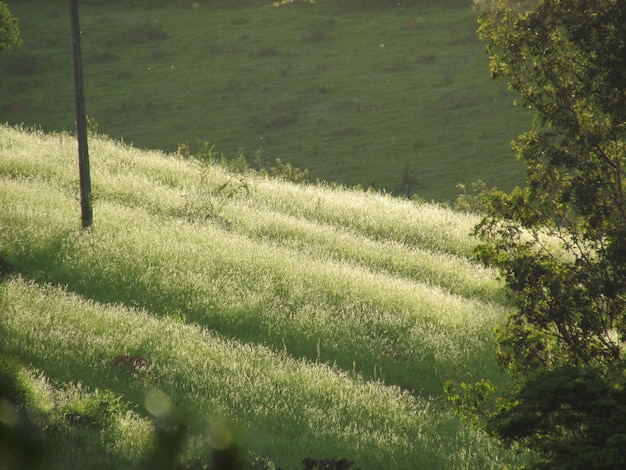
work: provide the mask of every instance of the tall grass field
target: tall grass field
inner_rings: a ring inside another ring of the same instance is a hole
[[[159,450],[159,424],[173,416],[186,426],[178,457],[180,468],[211,468],[213,456],[229,442],[236,443],[247,468],[301,469],[303,461],[345,460],[362,469],[493,469],[520,463],[525,458],[503,448],[453,415],[442,394],[446,380],[468,378],[502,381],[495,362],[491,329],[502,321],[509,309],[503,289],[493,273],[471,260],[474,241],[469,235],[477,217],[437,205],[397,199],[388,195],[321,184],[296,184],[251,171],[235,172],[211,161],[137,149],[101,136],[90,136],[94,226],[84,231],[80,224],[76,142],[73,136],[2,125],[0,137],[0,354],[17,362],[17,402],[46,441],[46,469],[140,468]]]
[[[315,4],[300,1],[276,7],[274,1],[224,0],[81,0],[79,9],[87,113],[99,127],[100,132],[142,148],[176,151],[180,143],[196,151],[207,141],[228,158],[245,156],[274,162],[276,158],[310,170],[309,181],[320,180],[367,188],[372,185],[397,195],[418,196],[428,201],[453,201],[460,192],[458,186],[479,180],[505,190],[524,183],[524,168],[516,159],[509,143],[530,126],[531,116],[521,107],[513,107],[514,96],[504,84],[490,80],[487,51],[476,35],[478,13],[471,8],[471,0],[375,1],[318,0]],[[68,0],[9,0],[8,5],[20,22],[23,44],[0,54],[0,122],[38,126],[49,132],[74,129],[75,113],[70,13]]]

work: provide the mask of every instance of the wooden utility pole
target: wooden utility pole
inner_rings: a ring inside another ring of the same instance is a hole
[[[80,41],[80,31],[78,9],[78,0],[70,0],[72,27],[74,69],[76,104],[76,115],[79,163],[80,191],[82,222],[83,228],[89,228],[93,223],[93,216],[91,202],[91,188],[87,133],[87,124],[82,69],[82,65]]]

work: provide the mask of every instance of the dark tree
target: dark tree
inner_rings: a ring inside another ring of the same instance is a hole
[[[0,51],[4,50],[13,45],[18,45],[21,43],[19,31],[19,25],[18,21],[11,13],[5,2],[0,1]]]
[[[531,130],[519,137],[515,146],[518,158],[526,165],[526,186],[505,194],[493,189],[485,198],[486,213],[475,231],[482,241],[477,254],[482,261],[497,268],[508,286],[515,309],[497,335],[502,366],[513,377],[514,387],[487,411],[480,406],[489,430],[504,441],[524,445],[540,453],[540,462],[551,468],[626,468],[626,428],[621,423],[626,422],[626,380],[624,354],[626,343],[626,124],[626,2],[619,0],[538,0],[529,11],[516,10],[504,1],[493,2],[481,15],[479,33],[487,45],[493,78],[504,80],[521,95],[521,103],[537,111]]]

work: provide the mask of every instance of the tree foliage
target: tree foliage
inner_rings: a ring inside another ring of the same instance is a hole
[[[539,468],[596,469],[626,469],[626,383],[623,366],[613,365],[607,369],[587,366],[583,367],[565,366],[550,370],[540,370],[531,374],[518,385],[514,395],[489,420],[488,429],[507,444],[517,443],[534,450],[539,456],[535,466]]]
[[[19,45],[21,41],[19,33],[19,24],[17,19],[11,13],[5,2],[0,1],[0,51],[4,50],[13,45]]]
[[[624,468],[626,464],[626,431],[616,424],[614,419],[626,420],[624,349],[626,344],[626,182],[626,3],[619,0],[539,0],[531,10],[521,11],[502,1],[481,13],[479,33],[487,45],[493,78],[504,80],[521,95],[521,103],[537,111],[531,130],[519,137],[515,145],[517,155],[527,168],[526,186],[505,194],[494,189],[485,198],[486,213],[475,231],[482,239],[477,256],[486,263],[498,268],[509,288],[515,309],[497,335],[501,364],[514,377],[516,385],[487,419],[489,430],[504,441],[524,444],[540,453],[543,464],[575,468]]]

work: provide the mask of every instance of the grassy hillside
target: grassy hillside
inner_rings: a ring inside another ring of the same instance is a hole
[[[519,459],[454,417],[441,398],[444,381],[470,375],[500,381],[494,359],[491,330],[507,313],[503,292],[493,273],[469,260],[474,242],[467,236],[476,218],[435,205],[398,200],[389,196],[320,185],[297,185],[251,173],[232,173],[215,164],[132,148],[102,137],[90,140],[95,223],[91,231],[80,230],[75,140],[71,137],[4,126],[0,128],[0,311],[0,352],[21,362],[19,399],[54,448],[52,468],[136,468],[152,447],[154,423],[173,409],[190,427],[182,458],[185,468],[202,468],[228,428],[259,468],[301,468],[302,459],[348,458],[364,469],[415,468],[496,468]]]
[[[504,189],[523,183],[523,171],[510,149],[510,141],[530,126],[529,114],[512,106],[513,98],[504,85],[490,81],[485,48],[476,38],[476,15],[465,2],[399,2],[393,6],[365,10],[349,6],[360,2],[321,1],[317,4],[274,8],[270,2],[223,2],[161,1],[157,7],[149,7],[150,2],[82,2],[80,7],[87,110],[102,132],[140,147],[175,151],[181,142],[196,150],[207,140],[229,158],[243,153],[252,159],[258,154],[272,163],[277,158],[311,170],[311,178],[367,187],[372,183],[396,194],[416,193],[427,200],[452,200],[458,193],[457,184],[481,180]],[[65,0],[23,0],[9,2],[22,27],[24,44],[0,56],[0,122],[43,126],[44,131],[71,129],[75,120],[69,8]]]

